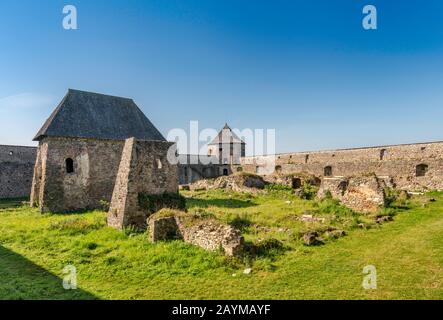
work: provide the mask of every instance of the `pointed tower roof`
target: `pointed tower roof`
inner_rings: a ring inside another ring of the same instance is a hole
[[[211,145],[223,143],[246,144],[245,143],[245,142],[240,139],[232,130],[227,123],[225,125],[215,138],[208,144]]]
[[[46,137],[52,136],[58,137],[94,138],[99,139],[122,140],[132,137],[142,140],[166,141],[162,135],[138,107],[132,99],[112,96],[95,93],[69,89],[67,94],[56,108],[36,135],[33,141],[38,141]]]

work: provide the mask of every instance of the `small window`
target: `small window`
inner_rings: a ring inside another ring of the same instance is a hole
[[[428,170],[428,165],[424,164],[420,164],[416,166],[416,177],[421,177],[425,176]]]
[[[307,164],[309,160],[309,155],[305,155],[305,163]]]
[[[292,181],[292,187],[293,189],[297,189],[301,188],[302,185],[301,180],[300,178],[293,178]]]
[[[387,155],[388,155],[388,151],[385,149],[381,149],[380,152],[380,160],[384,160]]]
[[[328,166],[324,168],[324,176],[332,176],[332,167],[330,166]]]
[[[275,172],[277,173],[281,173],[282,171],[282,167],[280,165],[276,165],[278,166],[275,166]]]
[[[156,163],[157,169],[162,169],[162,163],[160,159],[156,159]]]
[[[237,172],[243,172],[243,168],[241,167],[237,167]]]
[[[68,157],[65,161],[66,167],[66,172],[69,173],[74,173],[74,163],[73,159],[69,158]]]
[[[11,156],[15,153],[12,151],[10,151],[9,154]]]
[[[258,166],[256,166],[255,171],[257,174],[260,172],[260,167]]]
[[[229,174],[228,169],[223,169],[223,174],[224,176],[228,176]]]

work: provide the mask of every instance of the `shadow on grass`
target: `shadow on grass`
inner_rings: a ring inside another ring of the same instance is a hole
[[[83,299],[87,300],[98,299],[92,294],[79,288],[72,290],[65,290],[63,287],[63,280],[57,276],[40,267],[22,256],[0,245],[0,300],[62,300]]]
[[[14,198],[10,199],[1,199],[0,202],[0,209],[17,208],[22,206],[24,201],[25,202],[28,201],[29,203],[29,198]]]
[[[257,205],[248,200],[230,199],[201,199],[187,198],[187,207],[190,208],[206,208],[212,206],[214,206],[224,208],[245,208],[254,206]]]

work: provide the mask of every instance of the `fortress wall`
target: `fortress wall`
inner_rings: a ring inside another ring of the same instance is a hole
[[[433,143],[427,143],[376,147],[310,152],[305,152],[275,155],[275,157],[243,157],[241,166],[244,171],[254,173],[260,173],[262,168],[266,166],[284,173],[307,172],[321,177],[327,175],[324,168],[331,167],[331,176],[353,176],[374,173],[379,176],[389,176],[393,178],[395,183],[399,188],[411,190],[434,189],[443,189],[443,141]],[[417,165],[427,165],[424,176],[417,176]]]
[[[13,146],[0,145],[0,199],[5,198],[12,198],[29,197],[32,181],[34,163],[36,156],[37,148],[33,147]]]

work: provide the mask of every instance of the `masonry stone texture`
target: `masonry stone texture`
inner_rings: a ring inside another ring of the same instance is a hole
[[[28,197],[30,193],[32,181],[34,164],[36,156],[37,148],[32,147],[0,145],[0,199],[5,198],[15,198]]]
[[[134,137],[126,140],[122,154],[108,214],[108,225],[118,229],[122,229],[129,226],[133,226],[142,229],[146,229],[146,220],[149,214],[139,204],[139,196],[145,194],[152,194],[156,195],[168,193],[178,193],[178,169],[177,165],[172,164],[167,160],[168,150],[175,144],[164,141],[137,141]]]
[[[344,177],[365,175],[373,173],[381,179],[392,179],[392,184],[397,188],[410,191],[437,190],[443,190],[443,142],[432,142],[430,143],[423,143],[361,148],[336,150],[312,152],[304,152],[281,154],[274,157],[244,157],[241,161],[241,165],[233,167],[234,172],[240,167],[242,171],[259,174],[263,172],[271,173],[278,169],[282,173],[308,173],[320,177]],[[269,168],[268,172],[262,168]]]

